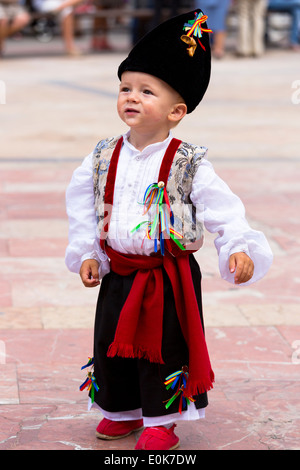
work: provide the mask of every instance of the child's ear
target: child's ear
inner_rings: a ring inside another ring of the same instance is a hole
[[[180,121],[187,113],[187,107],[185,103],[179,103],[174,105],[170,113],[169,114],[169,118],[172,122],[176,123]]]

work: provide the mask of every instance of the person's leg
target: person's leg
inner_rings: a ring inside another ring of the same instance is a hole
[[[30,15],[25,12],[24,12],[15,17],[10,21],[6,21],[4,26],[3,29],[3,36],[6,37],[10,36],[21,30],[29,23],[30,19]]]
[[[7,28],[8,24],[7,19],[3,18],[0,18],[0,58],[3,52],[4,43],[6,35]]]
[[[51,13],[55,15],[58,15],[61,21],[62,35],[65,47],[67,53],[71,55],[79,55],[80,53],[78,49],[76,48],[74,38],[74,28],[75,30],[74,21],[74,17],[73,8],[69,6],[64,8],[63,9],[64,3],[60,0],[44,0],[40,7],[40,12],[45,13]]]
[[[212,47],[213,56],[217,58],[223,58],[225,51],[225,45],[227,25],[227,17],[230,4],[229,0],[223,0],[213,9],[210,10],[215,10],[214,20],[215,26],[215,31],[213,35],[213,49]]]
[[[75,46],[74,37],[74,19],[73,12],[71,12],[62,16],[62,29],[63,39],[65,44],[65,48],[68,54],[77,54],[78,52]]]
[[[219,11],[220,7],[216,5],[206,7],[204,3],[204,14],[208,16],[208,21],[207,19],[208,27],[213,30],[213,35],[211,35],[211,39],[212,43],[211,45],[213,57],[220,58],[224,53],[225,30],[221,21],[219,15],[220,15]]]
[[[95,403],[107,413],[103,414],[108,418],[116,416],[114,413],[120,413],[129,412],[135,420],[142,415],[137,410],[141,409],[137,359],[123,358],[118,356],[112,357],[107,357],[107,352],[114,339],[120,313],[132,286],[134,276],[120,276],[112,271],[104,277],[102,281],[97,305],[94,332],[94,375],[99,388],[95,393]],[[138,414],[132,413],[135,409]]]
[[[238,20],[239,24],[238,37],[237,51],[239,55],[244,56],[248,56],[252,53],[250,40],[251,36],[250,19],[252,2],[248,0],[239,0],[237,5],[238,9]]]
[[[108,23],[106,18],[99,17],[95,17],[93,23],[92,49],[95,51],[111,50],[112,48],[109,43],[107,38],[108,36]],[[109,8],[106,1],[105,3],[96,1],[95,5],[98,11]]]
[[[1,15],[0,18],[0,56],[2,55],[3,51],[4,42],[6,38],[10,36],[23,29],[30,21],[30,16],[27,12],[20,8],[16,8],[12,7],[14,8],[9,9],[7,15],[3,15],[4,11],[0,10]]]
[[[252,23],[253,27],[252,34],[252,51],[255,56],[260,56],[264,53],[265,47],[264,41],[265,35],[265,20],[267,5],[267,0],[253,0],[252,17]]]
[[[225,46],[226,32],[224,31],[219,31],[214,34],[213,54],[214,57],[218,59],[222,58],[224,54],[225,50]]]

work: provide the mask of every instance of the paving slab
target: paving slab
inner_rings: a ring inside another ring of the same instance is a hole
[[[181,450],[260,450],[299,449],[299,365],[293,361],[293,342],[295,337],[299,337],[300,326],[296,332],[294,327],[277,328],[273,326],[248,327],[211,327],[207,329],[207,341],[217,379],[214,390],[209,393],[210,400],[205,419],[191,423],[178,423],[178,434],[181,440]],[[7,363],[1,365],[0,410],[1,431],[0,448],[17,450],[32,449],[48,449],[133,450],[139,433],[118,442],[107,442],[96,439],[94,433],[101,415],[94,411],[88,412],[86,394],[78,390],[85,377],[79,366],[85,361],[92,335],[92,329],[36,330],[2,330],[2,337],[6,345]]]
[[[125,130],[116,113],[115,99],[118,86],[116,68],[125,55],[129,38],[124,38],[123,49],[104,54],[90,54],[87,48],[82,57],[70,59],[64,56],[61,43],[56,42],[42,46],[30,40],[8,42],[4,57],[0,64],[0,79],[6,83],[6,104],[0,107],[0,450],[83,450],[132,451],[140,433],[118,441],[105,442],[95,438],[95,429],[102,416],[98,411],[87,411],[87,396],[77,389],[84,379],[81,366],[91,354],[95,305],[99,289],[85,290],[76,275],[68,272],[63,261],[68,234],[68,224],[65,209],[65,191],[73,171],[101,138],[121,133]],[[214,389],[210,393],[205,419],[191,423],[179,422],[177,429],[181,444],[178,451],[225,450],[300,450],[300,315],[299,276],[300,230],[299,216],[300,142],[299,125],[300,107],[294,86],[300,78],[299,54],[280,49],[272,49],[263,58],[239,60],[229,52],[223,61],[214,61],[211,86],[203,104],[175,130],[177,137],[209,147],[209,157],[218,173],[243,200],[250,225],[265,233],[274,253],[274,263],[265,279],[247,288],[228,285],[220,278],[213,235],[206,234],[205,246],[196,254],[203,276],[203,298],[207,340],[216,377]]]

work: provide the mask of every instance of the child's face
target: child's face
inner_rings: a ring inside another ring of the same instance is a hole
[[[180,101],[177,93],[163,81],[151,75],[143,73],[126,71],[122,74],[117,107],[120,118],[131,128],[139,132],[155,131],[163,129],[170,130],[173,124],[170,118],[170,113],[172,113],[174,106]]]

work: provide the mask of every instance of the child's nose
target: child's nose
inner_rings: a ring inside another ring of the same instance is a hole
[[[133,91],[131,91],[128,96],[128,100],[132,102],[137,102],[138,100],[138,96],[137,92]]]

